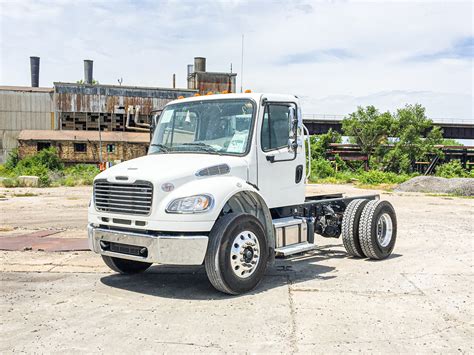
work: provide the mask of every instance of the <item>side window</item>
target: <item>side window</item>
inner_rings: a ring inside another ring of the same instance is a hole
[[[261,134],[261,143],[263,152],[269,151],[287,146],[290,133],[289,110],[290,106],[282,104],[270,104],[266,106],[263,120]]]

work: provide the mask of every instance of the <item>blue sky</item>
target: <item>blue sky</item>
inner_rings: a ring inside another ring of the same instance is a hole
[[[122,76],[124,85],[171,86],[172,73],[176,73],[178,86],[186,86],[186,65],[192,62],[194,56],[208,57],[208,71],[228,71],[231,64],[240,84],[241,70],[241,33],[245,34],[243,87],[258,91],[296,94],[302,98],[307,113],[347,114],[360,105],[374,104],[382,110],[393,110],[407,103],[422,103],[431,117],[473,119],[473,1],[379,1],[363,2],[341,1],[250,1],[237,0],[215,1],[142,1],[0,0],[0,85],[29,85],[29,55],[41,56],[40,86],[51,86],[53,81],[73,82],[83,77],[82,59],[94,59],[94,77],[102,83],[115,84]]]

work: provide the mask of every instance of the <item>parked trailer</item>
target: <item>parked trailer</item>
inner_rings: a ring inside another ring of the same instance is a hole
[[[230,294],[247,293],[260,282],[268,265],[277,257],[284,257],[316,249],[315,234],[330,238],[341,238],[349,256],[383,260],[391,254],[396,240],[397,226],[395,211],[389,202],[380,200],[378,195],[345,198],[342,194],[305,196],[305,178],[310,170],[306,162],[310,154],[303,143],[310,138],[305,133],[299,100],[292,95],[250,94],[213,95],[176,100],[168,104],[153,122],[154,131],[147,156],[121,163],[99,174],[94,181],[94,190],[88,212],[88,229],[90,248],[102,256],[105,263],[114,271],[127,274],[142,272],[154,263],[177,265],[204,265],[210,282],[217,290]]]

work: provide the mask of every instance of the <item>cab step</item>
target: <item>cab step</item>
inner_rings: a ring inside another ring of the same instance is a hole
[[[305,242],[302,243],[294,244],[282,247],[276,248],[275,250],[276,256],[286,257],[287,256],[291,255],[305,252],[316,249],[316,245],[311,243]]]

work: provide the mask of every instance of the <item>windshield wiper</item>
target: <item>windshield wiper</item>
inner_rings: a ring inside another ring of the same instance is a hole
[[[153,143],[149,145],[151,146],[155,146],[159,148],[163,151],[165,152],[169,152],[169,148],[165,145],[157,143]]]
[[[187,146],[194,146],[198,147],[207,152],[216,153],[220,154],[220,152],[216,149],[210,145],[206,144],[202,142],[195,142],[191,143],[183,143],[180,145]]]

